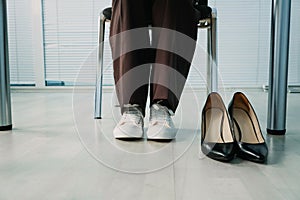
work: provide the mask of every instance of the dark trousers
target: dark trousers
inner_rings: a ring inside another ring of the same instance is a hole
[[[116,92],[121,108],[126,104],[139,104],[144,114],[148,93],[149,83],[150,85],[150,104],[162,100],[174,112],[175,112],[187,78],[195,48],[197,36],[197,25],[198,21],[197,12],[193,7],[192,0],[113,0],[112,11],[112,16],[110,32],[110,41],[113,58],[114,77],[116,86]],[[151,43],[148,30],[149,24],[153,27]]]

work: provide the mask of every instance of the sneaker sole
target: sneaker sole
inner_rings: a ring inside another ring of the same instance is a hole
[[[175,138],[171,139],[161,138],[150,138],[146,139],[149,141],[160,142],[164,143],[168,143],[174,140],[175,140]]]
[[[124,137],[116,137],[114,138],[119,140],[126,141],[135,141],[142,140],[145,138],[138,138],[130,137],[132,138],[126,137],[128,138]]]
[[[148,136],[147,138],[148,140],[163,141],[170,141],[176,139],[176,133],[175,135],[171,134],[165,134],[167,135],[161,134],[159,134],[155,136]]]

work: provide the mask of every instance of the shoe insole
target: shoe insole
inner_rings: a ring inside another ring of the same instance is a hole
[[[207,142],[216,143],[222,143],[227,142],[225,143],[233,142],[233,139],[228,118],[224,112],[224,111],[218,108],[211,108],[206,111],[205,122],[206,123],[205,138],[204,140]]]
[[[257,119],[254,113],[248,112],[243,109],[239,108],[234,108],[233,112],[234,114],[234,129],[237,140],[243,142],[252,144],[259,143],[263,143],[264,141]]]

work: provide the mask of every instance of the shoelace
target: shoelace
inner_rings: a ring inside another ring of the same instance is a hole
[[[153,104],[152,107],[150,115],[150,122],[153,126],[154,125],[158,123],[162,123],[170,127],[171,119],[172,112],[166,107],[158,104]]]
[[[132,105],[126,107],[128,107],[128,110],[123,113],[122,118],[120,125],[122,125],[126,123],[127,122],[131,122],[137,126],[141,123],[142,114],[138,109],[136,106]]]

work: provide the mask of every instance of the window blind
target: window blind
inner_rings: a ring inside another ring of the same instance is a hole
[[[75,82],[80,85],[92,85],[95,83],[96,73],[96,55],[98,27],[98,16],[102,9],[111,5],[109,0],[104,1],[94,0],[43,0],[44,33],[45,64],[46,80],[49,83],[56,83],[66,85],[71,85]],[[105,83],[111,82],[112,76],[111,69],[104,77],[106,78]],[[110,56],[106,55],[105,67],[110,63]],[[79,79],[76,82],[76,77],[80,71]],[[106,49],[106,54],[109,53],[109,49]]]
[[[35,81],[34,68],[34,54],[32,50],[33,33],[32,32],[32,22],[33,22],[31,13],[32,5],[31,0],[7,0],[8,15],[9,51],[10,72],[11,84],[14,85],[34,85]]]
[[[290,46],[289,67],[289,84],[292,85],[300,85],[300,56],[299,58],[300,52],[300,25],[299,21],[300,13],[300,1],[292,1],[291,20],[291,25],[290,42]]]
[[[271,1],[258,0],[226,1],[216,0],[210,2],[210,6],[218,8],[218,38],[219,44],[218,48],[219,58],[220,79],[221,87],[260,87],[268,83],[269,73],[269,64]],[[78,0],[43,0],[45,47],[46,80],[56,82],[59,84],[72,84],[76,77],[78,70],[82,68],[80,76],[80,84],[94,84],[95,79],[98,15],[102,9],[111,5],[110,0],[103,1],[89,0],[84,1]],[[289,84],[299,84],[300,80],[299,69],[300,61],[298,57],[300,45],[300,35],[299,37],[300,26],[297,22],[299,15],[300,2],[293,0],[292,5],[291,41],[289,75]],[[206,31],[200,31],[198,38],[198,48],[200,58],[194,59],[192,68],[188,79],[191,85],[197,87],[201,87],[205,86],[206,78],[206,57],[204,54],[206,47]],[[112,64],[109,46],[106,45],[104,60],[105,66],[104,85],[113,85],[112,72]],[[106,25],[106,39],[108,39],[108,33],[109,27]]]
[[[225,87],[260,87],[263,85],[268,84],[269,74],[270,43],[271,9],[272,1],[257,0],[231,1],[219,1],[221,0],[215,2],[218,9],[219,23],[219,65],[222,78]],[[300,82],[299,70],[300,64],[299,54],[300,46],[300,26],[298,22],[300,11],[300,1],[292,1],[291,29],[289,73],[289,84],[299,84]]]

